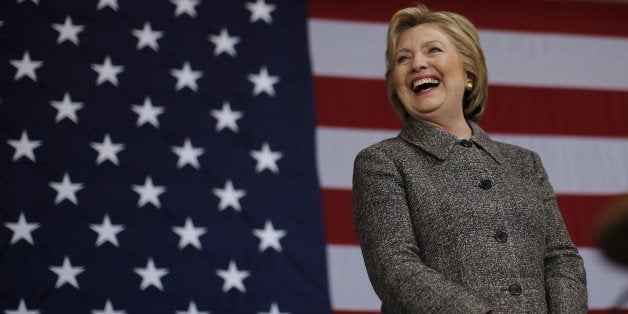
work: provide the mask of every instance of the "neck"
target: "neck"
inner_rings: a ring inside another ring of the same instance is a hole
[[[421,121],[428,123],[449,133],[455,136],[459,139],[469,139],[472,135],[472,130],[464,118],[462,119],[458,119],[454,121],[438,122],[426,120]]]

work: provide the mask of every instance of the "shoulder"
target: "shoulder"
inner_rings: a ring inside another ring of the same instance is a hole
[[[503,161],[513,166],[520,168],[525,171],[535,172],[542,168],[541,160],[539,155],[535,151],[522,147],[512,144],[497,141],[493,141],[499,153],[503,157]]]
[[[410,153],[408,143],[398,137],[383,140],[364,149],[357,154],[354,163],[354,178],[364,176],[370,174],[377,174],[379,175],[386,174],[386,176],[395,174],[395,176],[400,173],[403,167],[404,161]]]
[[[404,180],[402,175],[403,163],[404,158],[399,153],[404,148],[404,141],[398,138],[390,138],[369,146],[358,153],[355,159],[353,171],[353,191],[355,199],[359,199],[376,190],[380,192],[391,189],[391,186],[401,186]],[[380,186],[388,186],[384,189]]]
[[[376,160],[381,162],[386,160],[393,163],[408,152],[409,146],[407,142],[398,137],[383,140],[368,147],[360,151],[355,158],[355,166],[359,165],[361,163]]]
[[[486,132],[477,124],[469,120],[469,124],[474,132],[474,140],[495,157],[508,164],[531,165],[536,165],[540,160],[538,154],[529,149],[512,144],[499,141],[486,134]]]
[[[508,159],[513,159],[528,158],[532,157],[537,154],[529,149],[523,147],[508,143],[496,141],[493,141],[498,149],[499,153],[503,156]]]

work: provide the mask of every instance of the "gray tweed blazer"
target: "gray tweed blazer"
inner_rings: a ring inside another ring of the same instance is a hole
[[[569,237],[556,203],[554,193],[538,155],[531,151],[512,145],[493,141],[474,122],[469,122],[474,134],[471,140],[458,140],[452,135],[428,124],[409,118],[399,135],[364,149],[356,158],[353,179],[353,216],[369,278],[382,303],[382,313],[485,313],[489,311],[493,313],[587,313],[586,278],[582,260]]]

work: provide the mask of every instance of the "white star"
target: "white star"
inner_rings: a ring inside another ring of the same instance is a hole
[[[266,4],[264,0],[256,0],[256,3],[246,2],[244,7],[251,12],[250,23],[253,23],[259,20],[262,20],[268,24],[271,24],[273,21],[271,14],[276,8],[276,6],[272,4]]]
[[[254,158],[257,162],[255,170],[257,173],[261,173],[263,170],[267,169],[274,173],[279,173],[279,169],[277,165],[277,161],[283,157],[282,153],[277,151],[273,152],[270,148],[268,142],[264,142],[260,151],[252,150],[251,149],[250,156]]]
[[[212,193],[221,199],[220,200],[218,207],[221,212],[230,206],[237,211],[241,211],[241,206],[238,200],[246,195],[246,190],[238,190],[234,189],[233,183],[229,178],[225,184],[224,189],[214,188]]]
[[[64,173],[63,177],[62,182],[52,182],[48,185],[57,191],[57,195],[54,203],[58,204],[64,200],[68,200],[74,204],[78,206],[78,201],[76,197],[76,192],[77,192],[84,188],[82,183],[71,183],[68,173]]]
[[[215,46],[213,54],[217,56],[223,53],[226,53],[235,58],[237,53],[234,46],[240,42],[240,37],[234,36],[230,37],[227,28],[222,28],[219,35],[211,35],[210,33],[209,39]]]
[[[191,17],[195,18],[197,13],[195,7],[196,6],[200,4],[200,0],[171,0],[169,1],[175,5],[176,5],[176,9],[174,13],[175,18],[176,17],[183,14],[187,14]]]
[[[280,80],[279,76],[270,76],[267,68],[264,65],[260,70],[260,74],[249,74],[246,78],[254,84],[254,88],[252,92],[255,97],[263,92],[272,97],[276,96],[275,95],[275,91],[273,85],[279,82]]]
[[[22,60],[10,60],[10,64],[14,66],[17,70],[14,79],[16,81],[25,76],[30,77],[33,81],[37,81],[37,76],[35,72],[39,67],[43,66],[44,61],[35,61],[31,60],[30,56],[28,51],[26,51],[23,56]]]
[[[37,5],[39,5],[39,0],[29,0],[32,2]],[[25,1],[26,0],[17,0],[18,5],[19,4]]]
[[[7,140],[8,144],[12,146],[16,150],[12,159],[14,162],[23,157],[27,158],[34,162],[37,160],[34,154],[34,149],[35,149],[42,145],[40,140],[36,140],[30,141],[27,134],[26,130],[24,130],[21,135],[21,138],[18,140],[13,140],[11,139]]]
[[[197,158],[205,152],[203,148],[197,148],[193,147],[189,138],[185,138],[183,146],[179,147],[174,145],[171,149],[177,155],[179,159],[178,158],[177,166],[179,169],[188,164],[197,169],[199,169],[200,165]]]
[[[23,299],[21,299],[18,308],[15,310],[5,310],[5,314],[38,314],[41,313],[37,310],[30,310],[26,307],[25,302]]]
[[[166,191],[166,186],[154,186],[152,180],[151,176],[147,176],[144,185],[133,185],[132,187],[135,192],[139,194],[138,207],[140,208],[149,203],[153,204],[156,208],[162,208],[158,196]]]
[[[253,229],[252,233],[259,238],[260,242],[258,250],[262,252],[269,248],[276,250],[278,252],[282,252],[282,247],[280,243],[280,239],[286,236],[287,232],[284,230],[275,230],[273,225],[270,220],[266,220],[264,229]]]
[[[117,0],[99,0],[99,1],[97,5],[97,10],[100,10],[107,6],[114,10],[114,11],[118,11],[119,8]]]
[[[176,314],[209,314],[209,312],[205,311],[198,311],[197,307],[194,301],[190,301],[187,311],[176,311]]]
[[[85,27],[80,25],[74,25],[70,16],[67,16],[65,20],[64,24],[53,24],[52,26],[55,30],[59,32],[59,36],[57,40],[57,45],[67,40],[77,45],[79,44],[78,34],[83,31]]]
[[[272,302],[270,307],[269,312],[258,312],[258,314],[291,314],[288,312],[281,312],[276,302]]]
[[[101,224],[90,224],[90,228],[98,234],[98,236],[95,244],[97,248],[98,247],[106,242],[110,242],[112,244],[116,247],[120,247],[117,238],[117,234],[126,228],[122,225],[112,225],[109,216],[105,215]]]
[[[13,235],[9,244],[13,244],[17,242],[22,239],[34,246],[34,242],[31,233],[40,226],[39,223],[28,223],[25,218],[24,213],[20,213],[17,223],[10,223],[8,222],[4,224],[6,227],[13,231]]]
[[[244,116],[241,111],[232,111],[229,102],[225,101],[224,100],[223,105],[221,110],[217,110],[213,109],[210,111],[212,116],[217,119],[216,127],[215,128],[216,132],[218,132],[225,128],[227,128],[237,133],[239,129],[236,121]]]
[[[149,22],[146,21],[142,30],[134,29],[130,32],[138,39],[137,47],[136,45],[136,50],[140,50],[144,47],[149,47],[155,51],[159,51],[159,47],[157,41],[158,40],[163,37],[163,31],[153,31]]]
[[[161,278],[169,273],[168,268],[156,268],[153,259],[149,257],[147,264],[145,268],[134,268],[134,272],[142,277],[142,281],[140,287],[141,290],[144,290],[148,287],[152,285],[159,289],[163,291],[163,286],[161,282]]]
[[[185,224],[183,227],[174,226],[171,230],[181,237],[178,246],[179,249],[183,249],[186,245],[191,245],[200,250],[202,246],[200,242],[199,237],[207,232],[205,228],[202,227],[198,228],[195,227],[190,217],[187,217]]]
[[[107,81],[114,85],[114,86],[118,86],[118,80],[117,75],[124,71],[125,67],[123,66],[119,66],[113,65],[110,56],[106,56],[104,60],[103,64],[92,64],[91,68],[99,74],[96,81],[96,86],[100,85],[106,81]]]
[[[123,310],[115,310],[110,300],[108,299],[107,298],[105,306],[103,310],[92,310],[92,314],[125,314],[127,313]]]
[[[139,127],[146,123],[152,124],[155,128],[159,128],[160,124],[158,118],[160,114],[164,113],[165,109],[159,106],[153,106],[150,97],[146,96],[144,102],[142,106],[138,105],[132,105],[132,109],[138,116],[137,123],[136,121],[136,126]]]
[[[203,71],[193,71],[190,66],[190,62],[186,61],[183,66],[180,70],[175,69],[171,69],[170,73],[177,79],[176,90],[178,91],[187,86],[192,90],[196,92],[198,90],[198,86],[196,80],[203,76]]]
[[[51,266],[50,269],[52,272],[56,273],[58,277],[54,288],[60,288],[63,284],[67,283],[73,286],[79,290],[79,286],[76,277],[78,275],[84,271],[84,268],[79,266],[77,267],[72,267],[69,257],[65,256],[62,266]]]
[[[125,144],[116,144],[112,143],[109,133],[106,133],[103,140],[101,143],[95,142],[90,143],[91,147],[99,153],[96,160],[96,164],[99,165],[105,161],[108,160],[115,165],[119,164],[117,153],[118,153],[125,148]]]
[[[221,277],[224,281],[222,288],[223,292],[228,292],[230,289],[235,288],[241,292],[246,293],[246,289],[243,283],[243,280],[250,276],[250,272],[245,270],[239,271],[235,262],[236,261],[231,260],[227,270],[216,270],[216,274]]]
[[[76,112],[84,107],[82,102],[72,102],[69,92],[66,92],[62,101],[51,101],[50,104],[52,106],[57,110],[57,114],[55,118],[55,122],[59,122],[66,118],[70,120],[75,123],[78,123],[78,118]]]

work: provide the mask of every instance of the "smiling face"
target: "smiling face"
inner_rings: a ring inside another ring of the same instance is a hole
[[[408,29],[400,36],[396,46],[393,76],[394,84],[397,95],[407,112],[416,119],[441,125],[464,121],[462,105],[467,75],[463,69],[459,54],[449,36],[438,26],[432,23],[426,23]]]

